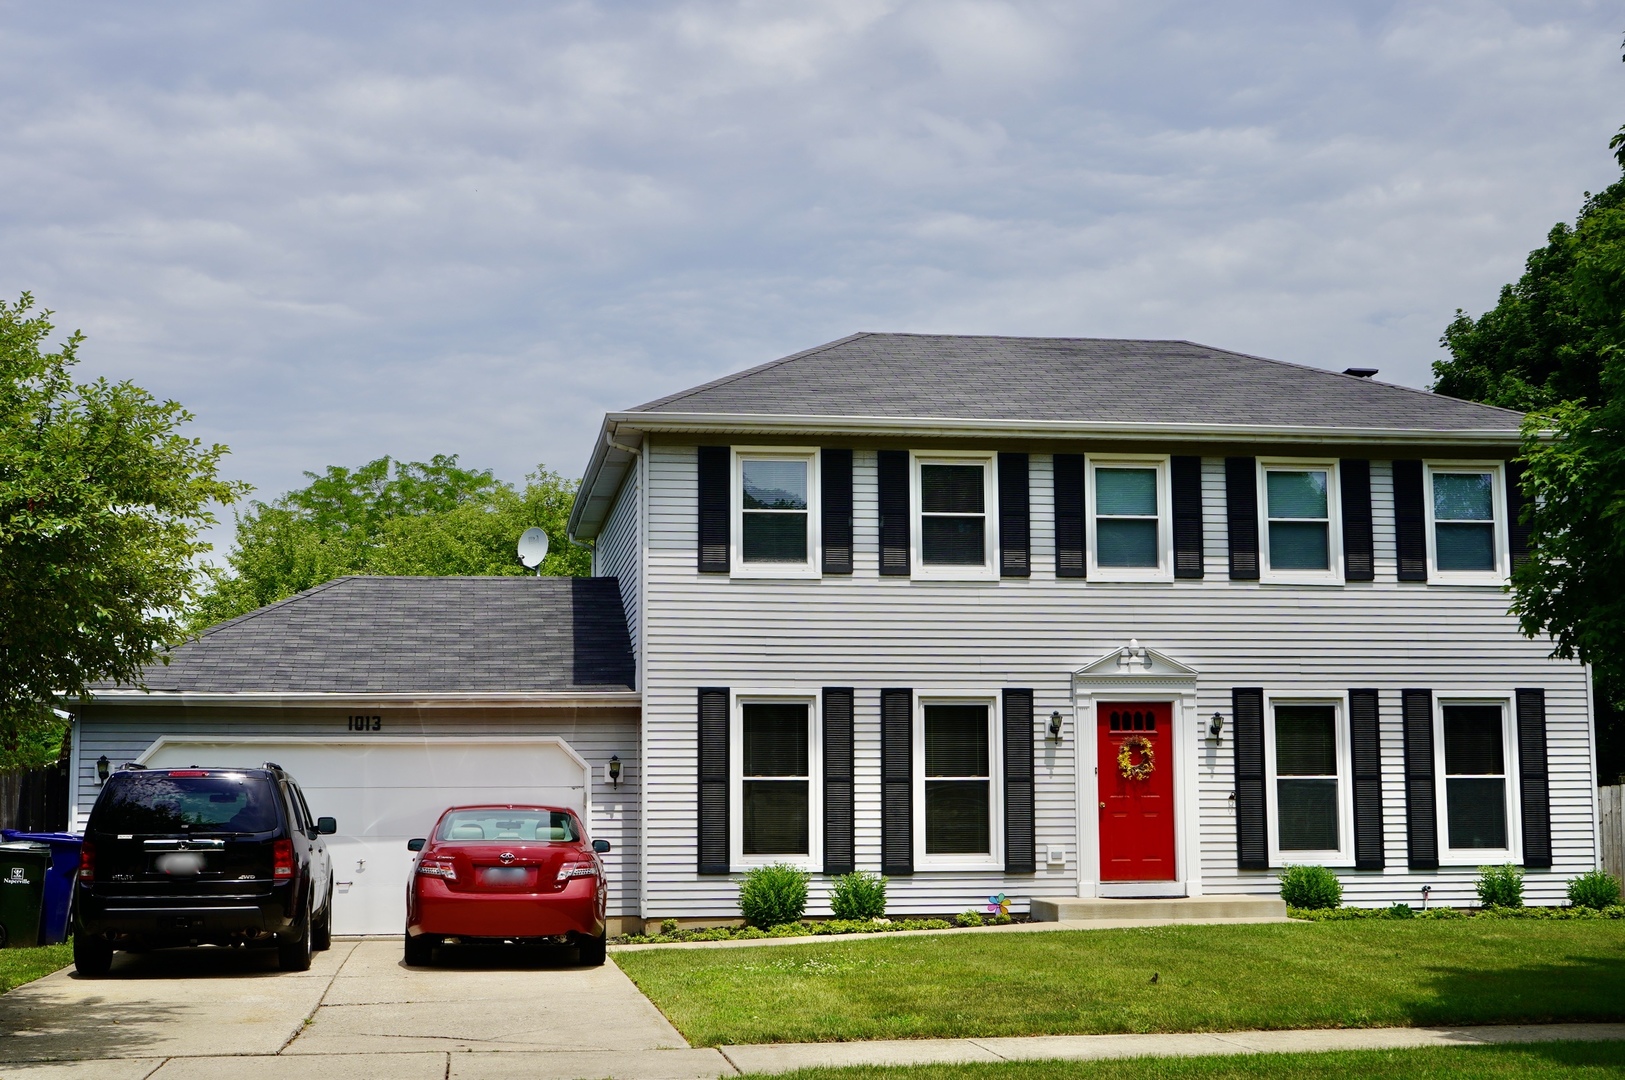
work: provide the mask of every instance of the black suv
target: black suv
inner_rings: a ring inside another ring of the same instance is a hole
[[[107,974],[114,950],[209,944],[276,944],[282,970],[307,971],[313,952],[330,946],[333,875],[323,836],[337,831],[333,817],[313,818],[294,779],[274,763],[257,768],[125,768],[108,777],[88,820],[73,901],[74,959],[79,974],[93,977]]]

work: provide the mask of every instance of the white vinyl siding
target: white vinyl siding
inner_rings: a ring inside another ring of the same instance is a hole
[[[626,616],[635,662],[640,654],[642,554],[641,550],[639,512],[641,492],[640,468],[635,467],[629,472],[615,505],[596,539],[593,549],[593,576],[617,578]]]

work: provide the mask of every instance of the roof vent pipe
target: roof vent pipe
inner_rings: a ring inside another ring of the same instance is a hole
[[[1373,368],[1352,367],[1344,369],[1342,373],[1346,375],[1364,379],[1368,379],[1378,374],[1379,369]]]

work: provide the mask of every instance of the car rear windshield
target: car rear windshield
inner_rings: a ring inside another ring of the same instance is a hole
[[[528,841],[577,842],[579,837],[574,818],[566,812],[543,810],[482,810],[456,810],[443,818],[437,836],[438,840],[460,842],[501,842]]]
[[[196,776],[173,776],[166,773],[119,773],[108,780],[89,820],[88,830],[105,834],[200,833],[260,833],[278,829],[274,784],[269,778],[232,774]]]

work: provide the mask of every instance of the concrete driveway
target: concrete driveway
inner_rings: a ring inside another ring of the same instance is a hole
[[[0,1080],[90,1077],[126,1080],[325,1078],[581,1078],[612,1076],[683,1080],[734,1072],[717,1050],[690,1049],[675,1029],[613,964],[591,970],[570,965],[570,956],[442,950],[440,966],[429,969],[404,968],[398,939],[337,940],[306,974],[277,972],[274,954],[215,949],[117,956],[111,977],[86,981],[65,970],[0,996]]]

